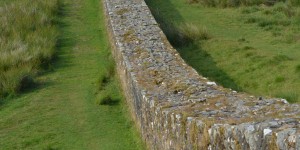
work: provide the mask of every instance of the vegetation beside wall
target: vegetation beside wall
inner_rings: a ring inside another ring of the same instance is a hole
[[[34,78],[42,67],[46,67],[54,56],[57,43],[57,38],[58,34],[55,21],[59,10],[59,0],[21,0],[23,1],[16,0],[11,2],[5,1],[0,8],[0,75],[0,97],[11,94],[15,94],[21,90],[31,86],[34,82]]]
[[[201,74],[211,80],[215,81],[225,87],[240,91],[244,91],[259,96],[267,96],[284,98],[292,102],[300,102],[300,63],[299,59],[300,55],[300,30],[299,26],[300,22],[300,8],[297,1],[276,1],[276,3],[269,5],[259,3],[256,5],[247,6],[243,3],[237,7],[228,7],[224,8],[220,6],[208,7],[201,1],[194,1],[198,3],[189,3],[185,0],[167,0],[163,1],[157,0],[148,0],[147,3],[158,22],[170,41],[176,48],[184,59]],[[185,26],[185,31],[191,31],[195,28],[204,28],[210,37],[204,40],[200,38],[191,38],[188,43],[179,36],[182,32],[181,24],[192,24],[194,27]],[[254,2],[253,0],[248,2]]]

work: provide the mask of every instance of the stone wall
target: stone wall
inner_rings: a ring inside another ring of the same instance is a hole
[[[117,70],[120,76],[123,88],[134,119],[149,149],[212,149],[221,150],[226,149],[230,150],[247,149],[255,150],[260,149],[300,149],[300,134],[299,130],[300,126],[300,109],[299,105],[293,104],[289,104],[285,99],[269,98],[258,98],[244,93],[240,93],[227,89],[221,87],[201,76],[192,68],[185,63],[178,53],[169,43],[143,0],[104,0],[104,5],[107,18],[107,24],[113,48],[113,54],[117,64]]]

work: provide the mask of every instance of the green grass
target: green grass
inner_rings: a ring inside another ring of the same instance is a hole
[[[10,94],[14,94],[34,83],[34,78],[41,69],[39,68],[43,65],[46,66],[54,56],[58,33],[55,22],[59,8],[58,0],[39,0],[33,1],[27,0],[17,1],[8,2],[8,1],[0,7],[0,48],[0,97],[2,97]]]
[[[223,8],[228,7],[248,6],[259,5],[264,5],[271,6],[278,2],[284,2],[288,3],[292,5],[300,5],[300,1],[298,0],[186,0],[187,2],[191,4],[194,3],[199,3],[203,5],[203,6],[214,7],[219,7]]]
[[[278,3],[273,6],[264,6],[266,5],[232,8],[205,7],[200,4],[190,4],[183,0],[146,0],[149,6],[171,43],[175,46],[187,63],[196,69],[201,74],[213,80],[226,87],[241,91],[245,91],[258,96],[278,96],[287,99],[292,102],[300,102],[300,75],[299,71],[300,59],[300,46],[299,37],[300,33],[299,22],[300,7],[291,6],[284,3]],[[205,27],[206,31],[210,38],[205,40],[194,40],[188,43],[185,42],[181,43],[177,35],[182,31],[177,27],[181,24],[192,24],[199,27]]]
[[[107,40],[102,4],[97,0],[62,0],[62,7],[60,11],[59,27],[60,35],[58,39],[57,59],[52,63],[53,71],[49,71],[41,75],[36,78],[39,84],[35,88],[26,90],[23,94],[12,98],[7,98],[0,103],[0,149],[50,149],[99,149],[103,150],[136,149],[143,149],[143,145],[131,120],[124,104],[124,99],[120,94],[119,84],[114,71],[110,71],[113,64],[111,57],[109,44]],[[116,102],[103,105],[98,105],[98,97],[105,94]],[[107,76],[107,80],[102,84],[101,76]]]

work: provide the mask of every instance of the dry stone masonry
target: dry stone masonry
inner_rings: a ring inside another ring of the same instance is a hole
[[[113,53],[117,64],[117,68],[128,103],[131,108],[132,114],[141,133],[143,138],[150,149],[196,149],[203,150],[207,149],[220,150],[259,150],[261,149],[300,150],[300,107],[296,104],[289,104],[285,99],[269,98],[259,98],[227,89],[221,87],[201,76],[192,68],[185,63],[178,53],[169,43],[155,20],[146,4],[143,0],[104,0],[104,4],[107,17],[107,22],[111,40],[113,47]]]

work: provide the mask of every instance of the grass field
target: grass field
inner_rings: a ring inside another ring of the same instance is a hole
[[[60,6],[58,0],[37,0],[33,2],[29,0],[17,0],[13,1],[3,1],[0,3],[2,6],[0,9],[0,54],[0,98],[4,96],[15,94],[24,89],[34,84],[35,76],[40,72],[42,67],[46,67],[53,58],[54,57],[58,34],[55,20]]]
[[[78,149],[125,150],[144,149],[143,145],[129,116],[120,91],[116,76],[113,70],[113,63],[111,57],[109,44],[107,40],[103,11],[99,0],[62,0],[59,21],[58,19],[59,31],[57,50],[57,58],[51,63],[52,69],[36,77],[37,85],[12,98],[6,98],[0,102],[0,149],[10,150],[19,149]]]
[[[175,46],[187,63],[194,67],[202,75],[216,81],[223,86],[240,91],[245,91],[260,96],[274,96],[288,99],[291,102],[300,102],[300,46],[300,10],[298,6],[289,5],[285,3],[278,3],[273,6],[259,5],[222,8],[220,7],[206,7],[198,3],[191,4],[184,0],[147,0],[148,5],[163,29],[170,41]]]

